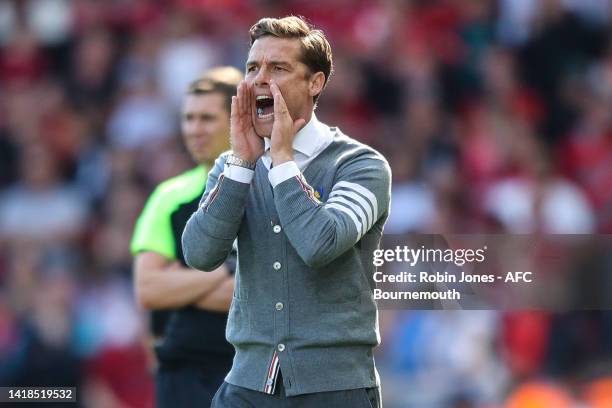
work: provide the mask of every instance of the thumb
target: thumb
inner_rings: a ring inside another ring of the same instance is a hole
[[[306,122],[304,119],[300,118],[300,119],[295,120],[293,124],[293,133],[295,134],[305,126]]]

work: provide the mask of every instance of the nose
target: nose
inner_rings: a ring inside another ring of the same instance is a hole
[[[268,85],[269,83],[269,74],[268,69],[264,66],[262,66],[258,71],[255,77],[254,81],[254,85],[257,86]]]
[[[203,135],[205,135],[207,130],[205,124],[200,120],[195,120],[188,124],[187,129],[188,132],[196,136]]]

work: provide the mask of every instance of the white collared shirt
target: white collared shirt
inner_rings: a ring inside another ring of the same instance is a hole
[[[264,153],[261,159],[266,168],[270,169],[268,176],[270,182],[273,188],[277,185],[290,178],[298,175],[305,170],[309,163],[317,157],[333,140],[333,136],[332,132],[328,126],[318,120],[313,112],[311,119],[296,135],[293,142],[293,150],[294,160],[286,162],[280,165],[271,168],[272,160],[270,154],[270,138],[264,138],[264,144],[265,148]],[[246,183],[250,183],[254,176],[254,171],[243,167],[226,165],[224,169],[224,176],[235,181]]]

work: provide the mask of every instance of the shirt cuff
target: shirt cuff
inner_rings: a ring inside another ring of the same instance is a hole
[[[268,176],[270,182],[273,188],[279,184],[293,177],[297,176],[301,173],[295,161],[289,161],[274,167],[269,171]]]
[[[231,165],[226,164],[224,168],[224,172],[223,173],[226,178],[239,182],[243,183],[250,184],[253,179],[254,175],[254,171],[241,166]]]

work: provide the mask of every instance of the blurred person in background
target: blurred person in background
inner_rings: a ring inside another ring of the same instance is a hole
[[[0,196],[0,237],[36,241],[42,244],[58,244],[58,242],[70,242],[76,239],[82,231],[87,220],[88,212],[87,204],[78,189],[66,183],[62,182],[59,170],[59,164],[45,147],[41,143],[40,139],[34,139],[35,143],[26,145],[22,152],[20,159],[20,174],[21,178],[18,183],[4,191]]]
[[[83,385],[83,361],[74,348],[77,335],[73,307],[77,286],[78,263],[73,262],[67,252],[48,250],[40,250],[37,246],[22,242],[16,242],[11,245],[12,252],[7,259],[12,272],[0,291],[0,385],[5,386],[66,386],[79,387]],[[84,406],[78,402],[77,407]]]
[[[564,178],[559,176],[552,163],[549,153],[527,127],[516,127],[510,153],[517,168],[516,175],[502,179],[492,185],[485,195],[484,207],[512,233],[525,233],[540,232],[552,234],[583,234],[595,232],[595,218],[590,205],[582,190]]]
[[[156,375],[156,399],[158,407],[188,406],[207,406],[230,368],[234,351],[224,337],[227,314],[233,291],[233,267],[230,261],[206,275],[186,267],[180,238],[188,218],[196,209],[206,186],[207,173],[212,167],[214,159],[229,147],[229,116],[231,99],[243,75],[233,67],[220,67],[211,70],[191,84],[184,99],[182,117],[182,134],[187,149],[198,166],[159,185],[150,197],[136,225],[131,247],[134,257],[134,274],[136,295],[141,306],[152,311],[152,327],[159,364]]]

